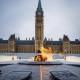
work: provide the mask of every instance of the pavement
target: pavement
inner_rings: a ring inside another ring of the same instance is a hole
[[[50,72],[53,71],[69,71],[78,77],[79,79],[80,80],[80,67],[78,66],[73,66],[75,65],[72,66],[71,64],[75,64],[75,63],[64,61],[56,60],[61,62],[64,64],[60,65],[29,65],[19,64],[17,63],[24,61],[22,62],[26,61],[27,62],[26,60],[16,60],[14,61],[7,61],[1,62],[0,60],[0,69],[2,71],[0,75],[0,79],[1,80],[1,78],[8,74],[9,73],[13,71],[31,71],[32,73],[32,74],[29,80],[53,80],[51,75]],[[79,63],[76,63],[76,65],[80,65]],[[7,65],[5,65],[1,66],[3,64],[7,64]],[[9,65],[8,66],[9,63],[11,64]]]

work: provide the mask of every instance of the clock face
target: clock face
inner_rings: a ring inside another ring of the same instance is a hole
[[[38,15],[41,16],[41,12],[38,12]]]

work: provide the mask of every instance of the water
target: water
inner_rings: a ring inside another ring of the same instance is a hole
[[[34,53],[18,53],[14,54],[16,55],[19,60],[19,58],[24,59],[28,59],[34,57],[35,57],[36,54]],[[57,59],[63,59],[58,53],[52,56],[54,57],[52,58]],[[0,55],[8,56],[15,55],[11,53],[0,53]],[[80,57],[80,54],[69,54],[66,56],[71,56]]]

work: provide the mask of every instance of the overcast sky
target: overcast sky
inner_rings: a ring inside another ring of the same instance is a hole
[[[61,37],[62,38],[64,34],[68,35],[70,39],[71,40],[75,40],[76,38],[80,38],[80,0],[41,0],[42,4],[42,6],[44,13],[44,36],[46,36],[48,38],[53,38],[53,40],[57,40]],[[14,34],[15,33],[17,38],[18,36],[22,39],[25,39],[30,37],[31,38],[35,36],[35,12],[37,8],[38,4],[38,0],[0,0],[0,38],[7,39],[9,38],[10,34]]]

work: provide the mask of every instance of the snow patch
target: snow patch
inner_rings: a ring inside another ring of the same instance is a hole
[[[15,61],[17,58],[17,56],[2,56],[4,55],[0,56],[0,59],[1,61],[10,60],[14,59]]]
[[[72,56],[67,56],[66,59],[66,61],[75,62],[80,62],[80,57]]]

